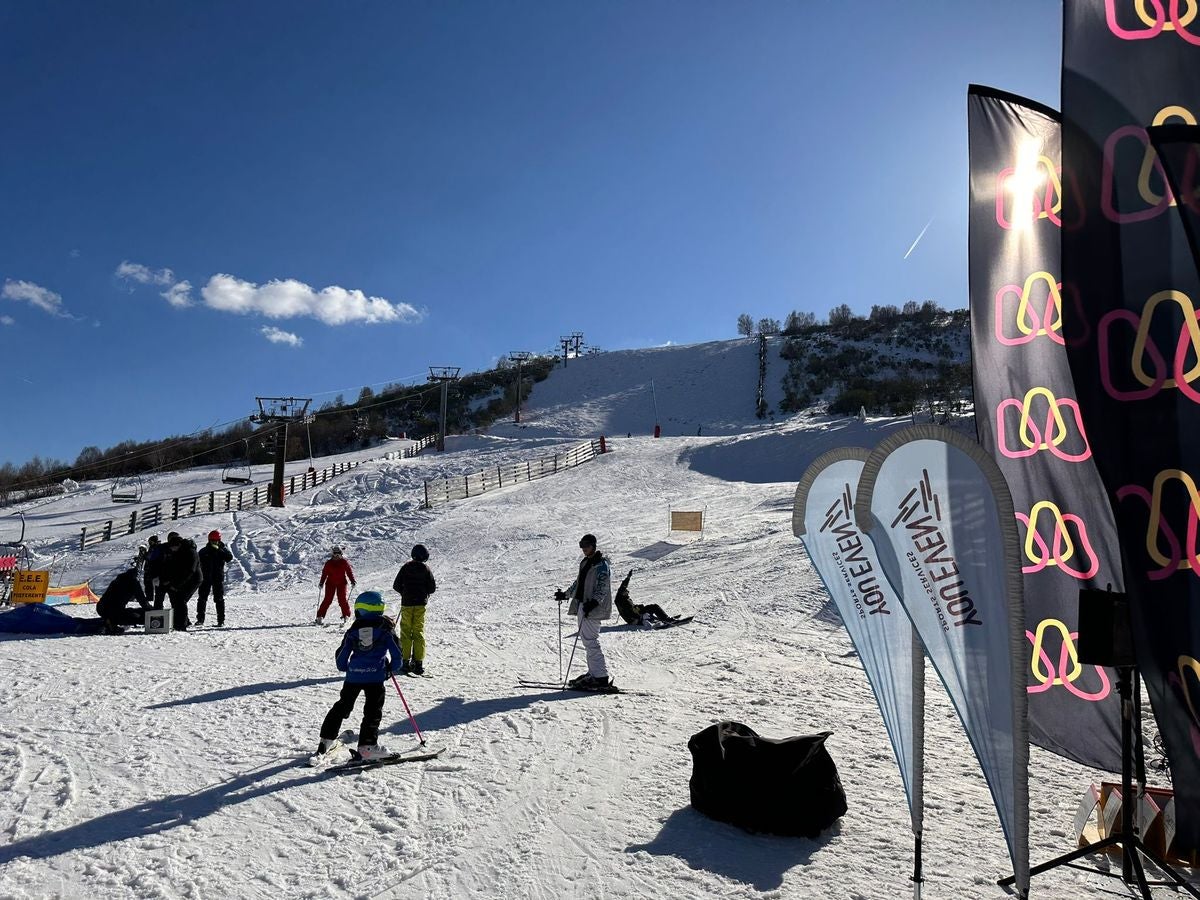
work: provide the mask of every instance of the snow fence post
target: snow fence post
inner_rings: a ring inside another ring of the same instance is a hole
[[[603,454],[607,452],[606,445],[606,440],[604,435],[601,435],[599,440],[600,446],[600,453]]]

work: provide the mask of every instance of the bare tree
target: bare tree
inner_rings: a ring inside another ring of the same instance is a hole
[[[828,318],[830,326],[836,326],[849,324],[855,317],[850,307],[846,304],[842,304],[830,310]]]

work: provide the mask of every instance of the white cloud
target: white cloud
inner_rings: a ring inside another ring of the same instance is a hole
[[[6,315],[0,315],[0,325],[11,326],[15,324],[15,320],[11,317]]]
[[[193,299],[191,295],[192,286],[189,281],[184,280],[170,286],[167,290],[160,293],[160,296],[166,300],[172,306],[178,308],[185,308],[193,305]]]
[[[171,286],[174,282],[174,275],[171,269],[165,268],[155,271],[141,264],[123,261],[117,268],[115,273],[117,277],[148,285]]]
[[[261,286],[226,274],[213,275],[201,292],[204,303],[213,309],[244,314],[257,313],[272,319],[285,319],[309,315],[328,325],[340,325],[352,322],[372,324],[392,322],[406,323],[420,321],[424,315],[408,303],[389,301],[380,297],[369,297],[359,290],[350,290],[337,286],[330,286],[317,291],[308,285],[292,279],[270,281]]]
[[[270,343],[285,344],[292,347],[298,348],[303,345],[303,339],[297,335],[271,326],[263,326],[260,331]]]
[[[62,297],[55,292],[31,282],[6,279],[0,297],[16,301],[26,301],[35,307],[55,316],[70,317],[62,309]]]

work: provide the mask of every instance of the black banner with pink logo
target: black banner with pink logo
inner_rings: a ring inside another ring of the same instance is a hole
[[[1080,413],[1064,343],[1063,320],[1079,316],[1079,295],[1063,291],[1060,270],[1061,233],[1065,217],[1059,114],[1032,101],[986,87],[971,86],[968,96],[970,163],[969,263],[975,410],[978,439],[1002,470],[1012,495],[1020,540],[1025,602],[1026,655],[1023,669],[1028,701],[1030,739],[1039,746],[1090,766],[1116,771],[1120,766],[1120,711],[1114,672],[1077,660],[1079,589],[1120,584],[1119,548],[1115,528]]]
[[[1193,0],[1065,0],[1062,86],[1064,166],[1078,184],[1079,222],[1063,228],[1062,258],[1064,291],[1078,292],[1083,319],[1064,318],[1064,336],[1093,455],[1114,509],[1123,552],[1124,582],[1130,596],[1136,654],[1170,763],[1176,800],[1176,849],[1200,848],[1200,494],[1200,336],[1195,304],[1200,301],[1200,282],[1171,186],[1146,131],[1150,126],[1195,125],[1200,111],[1200,20]]]

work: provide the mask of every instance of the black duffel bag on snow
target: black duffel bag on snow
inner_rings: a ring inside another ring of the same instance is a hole
[[[688,744],[694,760],[690,786],[691,804],[702,813],[751,831],[814,838],[848,810],[835,763],[823,745],[832,732],[781,739],[764,738],[742,723],[726,721],[712,725],[691,737]]]

